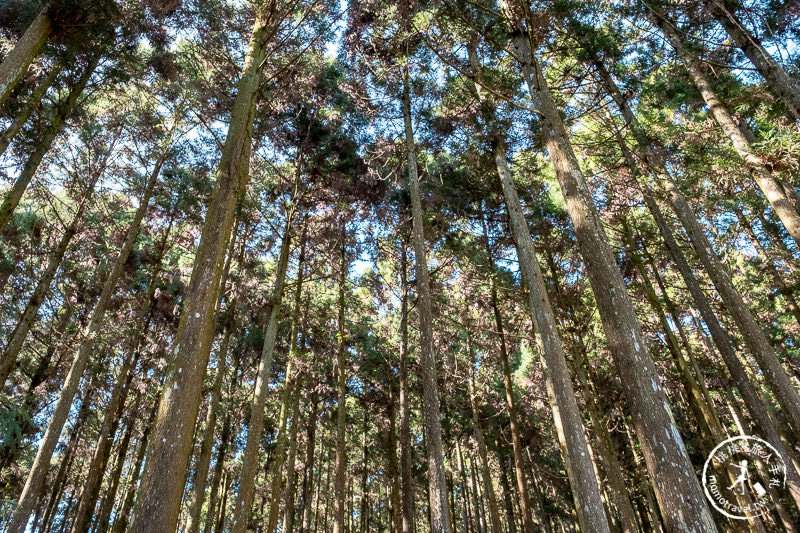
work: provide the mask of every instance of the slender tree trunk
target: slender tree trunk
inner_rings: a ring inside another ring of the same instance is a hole
[[[734,350],[728,334],[719,322],[691,269],[666,222],[662,213],[648,191],[645,188],[645,204],[656,222],[665,244],[687,287],[691,296],[703,319],[726,366],[754,421],[768,441],[773,445],[786,460],[787,466],[787,480],[793,499],[800,505],[800,473],[789,464],[794,462],[794,455],[786,445],[772,419],[768,410],[755,388],[742,364]]]
[[[569,140],[567,132],[538,63],[532,55],[532,47],[527,35],[515,37],[515,51],[521,62],[522,71],[535,105],[542,114],[541,125],[545,145],[552,161],[574,228],[586,271],[599,309],[604,328],[633,418],[644,456],[653,478],[657,497],[668,529],[715,532],[716,526],[676,425],[663,390],[620,272],[617,266],[591,195]]]
[[[528,311],[542,339],[543,363],[554,420],[559,432],[562,450],[570,480],[581,527],[586,530],[592,529],[598,533],[608,531],[608,524],[598,484],[591,461],[591,456],[575,394],[572,384],[553,312],[522,208],[507,162],[504,143],[494,116],[493,106],[483,96],[477,83],[473,87],[480,101],[494,151],[494,157],[506,204],[523,278],[529,291]],[[481,68],[474,45],[468,45],[468,52],[473,74],[481,80]]]
[[[470,362],[471,376],[467,379],[475,436],[478,448],[478,453],[480,461],[484,488],[484,493],[488,501],[491,527],[493,533],[502,533],[502,529],[496,495],[492,483],[489,466],[487,449],[485,443],[480,415],[480,411],[475,384],[475,370],[476,360],[470,332],[468,323],[465,329],[470,357]]]
[[[781,275],[776,269],[774,264],[767,254],[754,232],[751,225],[740,208],[734,204],[732,209],[738,220],[740,225],[744,230],[756,251],[764,269],[767,270],[775,288],[783,298],[787,307],[798,324],[800,324],[800,307],[792,291],[786,284]]]
[[[282,396],[281,407],[276,446],[270,474],[271,480],[270,505],[267,531],[274,531],[278,523],[282,478],[282,469],[285,459],[287,443],[291,441],[290,448],[294,448],[296,455],[296,444],[293,437],[289,439],[287,423],[287,416],[291,416],[292,432],[296,435],[299,404],[299,390],[301,378],[300,373],[294,371],[300,352],[301,347],[298,341],[300,333],[303,279],[303,271],[305,258],[307,223],[308,218],[304,217],[301,229],[298,274],[294,297],[289,355],[288,355],[284,389]],[[290,478],[287,470],[287,491]],[[289,467],[294,468],[293,459]],[[285,521],[283,531],[286,526]]]
[[[185,529],[186,533],[195,533],[199,531],[202,508],[207,482],[219,408],[221,398],[222,384],[227,368],[226,361],[228,348],[232,331],[230,326],[226,326],[217,356],[217,372],[212,386],[211,395],[206,415],[200,452],[197,462],[191,493],[188,499],[188,520]]]
[[[205,518],[204,533],[210,533],[215,524],[216,513],[215,513],[219,490],[224,471],[225,458],[231,435],[231,427],[232,423],[230,411],[226,413],[223,424],[214,470],[209,487],[209,501]]]
[[[400,465],[402,492],[402,533],[414,533],[414,490],[411,466],[412,460],[412,447],[410,429],[410,417],[408,371],[408,293],[407,270],[408,263],[405,241],[400,243],[400,254],[401,301],[400,332],[401,336],[399,381],[400,389]]]
[[[66,98],[58,104],[52,122],[36,143],[36,147],[29,156],[10,190],[5,194],[0,209],[0,234],[4,231],[23,195],[44,157],[49,150],[54,140],[64,127],[66,121],[71,115],[77,106],[78,100],[100,60],[102,54],[94,52],[90,56],[89,63],[74,86],[72,86]]]
[[[657,316],[662,330],[667,340],[667,348],[676,364],[680,381],[684,388],[697,421],[701,426],[705,439],[704,447],[706,452],[710,452],[716,444],[725,439],[724,432],[712,404],[708,404],[699,386],[697,377],[692,373],[689,362],[681,351],[679,342],[671,328],[661,303],[649,279],[649,275],[638,253],[635,249],[629,226],[626,220],[623,224],[626,242],[629,248],[629,255],[642,280],[645,295],[652,309]]]
[[[119,373],[119,382],[112,392],[100,432],[94,454],[91,460],[71,531],[73,533],[85,533],[89,528],[90,520],[95,508],[103,473],[113,438],[112,425],[115,432],[132,377],[130,373],[135,361],[133,350],[125,358]],[[75,372],[76,376],[73,389],[77,390],[78,383],[91,353],[94,349],[96,339],[103,325],[107,306],[115,292],[117,283],[138,237],[142,221],[146,213],[163,165],[168,155],[168,148],[170,143],[168,138],[157,162],[149,177],[145,190],[130,226],[123,244],[104,285],[100,298],[95,306],[85,338],[79,349],[70,373]],[[54,447],[60,433],[60,427],[55,427],[54,432]],[[69,405],[72,401],[73,391],[64,401]],[[68,390],[66,385],[61,395]]]
[[[18,83],[23,77],[31,63],[40,52],[52,31],[52,21],[47,11],[49,6],[45,6],[39,13],[18,41],[12,51],[0,64],[0,106],[2,106]]]
[[[403,92],[402,105],[405,127],[405,139],[408,161],[408,168],[412,213],[413,238],[420,324],[420,352],[426,434],[426,444],[428,455],[428,474],[430,495],[431,527],[432,533],[450,533],[450,524],[448,516],[447,494],[441,431],[441,420],[437,378],[436,363],[433,352],[431,296],[426,255],[426,248],[416,153],[411,114],[411,101],[408,69],[406,64],[403,74]]]
[[[294,380],[293,391],[293,399],[291,423],[291,428],[289,438],[289,452],[286,467],[286,486],[284,490],[284,521],[281,529],[281,533],[292,533],[294,528],[295,516],[295,489],[296,471],[295,466],[298,445],[297,436],[300,423],[299,413],[300,399],[304,381],[304,376],[301,372]]]
[[[8,529],[9,533],[20,533],[24,532],[45,480],[50,461],[67,418],[92,348],[93,341],[99,333],[106,307],[116,287],[116,284],[133,243],[128,247],[128,240],[134,240],[138,232],[138,225],[132,238],[130,232],[134,227],[132,224],[126,241],[104,285],[100,297],[93,310],[91,318],[83,333],[84,340],[74,358],[36,456],[29,472]],[[70,233],[74,234],[87,206],[107,160],[107,153],[101,165],[92,175],[83,197],[76,212],[75,218],[65,233],[65,237]],[[59,249],[64,242],[63,237]]]
[[[361,489],[360,520],[360,533],[367,533],[369,530],[369,499],[367,473],[367,465],[369,458],[369,453],[367,436],[368,430],[368,414],[362,403],[363,418],[362,416],[362,453],[363,457],[361,471]]]
[[[101,532],[109,531],[110,518],[114,505],[122,474],[128,450],[133,433],[141,400],[143,396],[137,395],[127,420],[125,430],[119,443],[116,461],[111,472],[109,483],[98,512],[94,531]]]
[[[84,425],[91,411],[89,404],[90,403],[91,391],[87,389],[84,393],[77,411],[77,417],[75,423],[70,431],[70,436],[64,449],[59,467],[52,484],[53,488],[42,522],[45,526],[50,524],[53,517],[53,513],[57,510],[60,497],[66,482],[67,475],[74,460],[76,448]]]
[[[0,136],[0,155],[4,154],[10,144],[25,124],[32,113],[39,105],[42,99],[54,82],[58,75],[62,70],[61,66],[56,63],[50,70],[44,78],[39,83],[32,93],[29,99],[14,117],[10,125]]]
[[[800,214],[782,185],[766,167],[747,137],[740,127],[750,130],[746,124],[737,124],[724,104],[716,94],[710,82],[700,67],[699,61],[687,51],[674,26],[662,13],[651,14],[652,21],[664,34],[679,56],[724,134],[730,138],[735,149],[741,158],[796,244],[800,246]]]
[[[302,490],[302,505],[299,513],[302,518],[301,529],[301,533],[308,533],[311,525],[312,507],[311,499],[315,485],[314,481],[315,459],[316,429],[318,421],[318,398],[316,392],[312,392],[311,405],[307,426],[306,457],[304,463],[304,478]],[[315,467],[318,472],[320,467]]]
[[[389,496],[390,528],[391,533],[402,533],[402,524],[400,496],[400,468],[398,463],[397,450],[396,413],[397,384],[393,369],[390,369],[390,375],[389,394],[387,410],[387,416],[389,423],[387,443],[388,475]],[[452,496],[452,492],[448,491]]]
[[[192,448],[192,439],[202,394],[202,384],[209,358],[214,326],[214,310],[217,300],[224,258],[232,228],[235,206],[248,181],[254,109],[270,31],[270,15],[267,6],[260,5],[257,9],[254,27],[232,111],[229,127],[216,176],[216,180],[207,211],[181,318],[174,340],[173,357],[161,401],[152,444],[142,477],[141,496],[137,502],[132,533],[148,533],[154,531],[172,531],[176,529],[182,495]]]
[[[0,357],[0,388],[1,390],[12,370],[40,308],[49,292],[50,286],[72,239],[78,231],[96,184],[105,169],[108,153],[98,166],[100,167],[92,174],[90,184],[87,188],[70,223],[65,230],[59,242],[49,257],[47,267],[41,275],[36,287]]]
[[[270,299],[270,308],[251,408],[250,419],[248,426],[247,439],[243,454],[239,485],[233,511],[232,533],[242,533],[247,529],[250,510],[252,504],[255,478],[264,419],[264,411],[276,341],[278,324],[289,257],[292,223],[294,208],[290,207],[287,213],[275,282]]]
[[[140,440],[135,460],[129,474],[128,487],[120,510],[117,514],[112,529],[112,533],[122,533],[127,530],[136,495],[138,492],[141,471],[150,438],[150,434],[154,428],[159,404],[157,400],[151,410],[145,424]]]
[[[225,521],[227,502],[228,495],[231,483],[232,483],[232,476],[226,472],[223,484],[223,492],[215,527],[214,529],[215,533],[222,533]]]
[[[345,336],[346,332],[345,315],[345,302],[347,275],[349,267],[346,252],[346,233],[345,224],[342,220],[340,235],[340,262],[338,286],[338,319],[336,377],[337,386],[336,463],[334,488],[335,498],[333,533],[345,533],[345,522],[346,482],[345,473],[347,462],[345,434],[346,428],[346,380],[347,372],[345,347],[346,349]]]
[[[506,346],[503,320],[499,308],[496,283],[496,278],[494,274],[490,277],[491,291],[491,303],[500,346],[500,354],[503,371],[504,390],[512,439],[515,478],[519,495],[519,503],[521,514],[522,529],[523,533],[532,533],[535,529],[533,518],[529,490],[524,467],[516,403],[514,396],[510,365]]]
[[[744,26],[735,13],[735,4],[721,0],[704,0],[704,4],[712,15],[721,25],[734,43],[745,55],[765,80],[769,88],[780,100],[784,102],[795,118],[800,119],[800,83],[795,79],[765,50],[760,41]]]
[[[792,273],[796,276],[800,273],[800,266],[792,253],[787,247],[779,227],[774,223],[766,218],[763,212],[759,210],[754,210],[754,215],[759,221],[769,241],[773,245],[771,249],[776,250],[780,253],[781,258]]]
[[[666,168],[662,157],[634,115],[627,101],[600,62],[593,62],[607,90],[618,105],[642,152],[644,160],[656,177],[656,183],[663,188],[669,201],[682,224],[726,307],[733,317],[749,348],[762,370],[765,378],[781,404],[793,429],[800,435],[800,398],[763,332],[738,292],[735,288],[682,193],[678,190]],[[685,260],[647,186],[641,186],[647,206],[658,225],[672,256],[693,296],[732,375],[747,376],[732,369],[731,364],[742,367],[733,351],[727,333],[722,329],[711,308],[707,307],[708,317],[701,307],[699,298],[707,302],[695,279],[691,269]],[[618,132],[613,129],[631,171],[636,173],[636,167],[631,154]],[[746,391],[739,389],[745,398],[750,395]],[[691,290],[691,285],[697,285],[697,293]],[[752,390],[742,381],[741,386]],[[734,378],[738,388],[740,383]]]
[[[609,434],[605,417],[596,394],[584,369],[588,365],[585,355],[581,349],[575,352],[576,359],[574,366],[575,372],[581,385],[581,391],[587,407],[597,441],[597,447],[602,461],[605,466],[611,497],[616,509],[621,528],[624,533],[633,533],[638,531],[635,515],[629,496],[629,490],[626,484],[614,445]]]
[[[500,450],[499,444],[497,448],[498,458],[498,462],[500,469],[500,479],[505,510],[507,529],[508,533],[516,533],[517,529],[516,526],[514,508],[512,500],[512,492],[508,478],[506,465],[507,459]]]
[[[476,528],[479,533],[487,533],[485,517],[485,512],[483,508],[480,490],[480,486],[477,480],[476,473],[476,468],[474,462],[469,454],[465,454],[470,463],[467,465],[469,472],[469,476],[468,480],[472,491],[473,501],[473,505],[475,510],[476,520]]]
[[[462,501],[463,513],[462,511],[463,521],[463,529],[464,533],[469,533],[473,530],[472,523],[472,517],[470,499],[470,495],[471,491],[469,485],[466,469],[460,443],[457,439],[456,444],[456,451],[457,465],[461,478],[461,490],[460,492]]]

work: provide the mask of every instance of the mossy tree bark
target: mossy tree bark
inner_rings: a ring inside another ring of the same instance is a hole
[[[589,190],[569,140],[568,134],[539,64],[532,53],[533,48],[527,32],[519,31],[513,42],[514,54],[519,60],[522,73],[535,106],[541,114],[541,129],[545,146],[552,162],[573,225],[586,272],[596,299],[603,325],[648,468],[652,476],[656,495],[667,529],[692,531],[717,532],[716,526],[678,430],[629,296]]]
[[[47,5],[34,19],[30,25],[20,38],[11,52],[0,64],[0,106],[3,105],[25,73],[31,63],[39,53],[52,32],[53,24],[48,12]]]
[[[131,532],[175,531],[192,447],[192,439],[202,394],[202,386],[209,358],[213,334],[214,316],[225,253],[232,228],[235,206],[248,181],[255,103],[270,33],[271,19],[276,4],[270,0],[257,6],[254,26],[232,110],[229,126],[206,215],[188,289],[173,346],[172,357],[164,390],[162,394],[151,446],[143,473]]]

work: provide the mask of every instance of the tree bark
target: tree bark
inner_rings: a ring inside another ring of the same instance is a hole
[[[47,74],[39,83],[32,93],[29,99],[23,106],[13,119],[10,125],[0,136],[0,155],[4,154],[10,144],[25,124],[32,113],[39,105],[42,99],[54,82],[58,75],[62,69],[59,64],[53,66]]]
[[[528,311],[541,338],[543,351],[543,364],[554,421],[561,439],[561,447],[570,481],[580,524],[584,530],[592,530],[600,533],[609,531],[608,523],[593,466],[580,411],[578,407],[555,318],[518,195],[508,166],[503,139],[495,119],[493,106],[485,99],[477,83],[472,86],[482,106],[482,111],[493,147],[494,159],[504,196],[522,275],[529,292]],[[473,73],[478,80],[482,79],[481,68],[474,46],[468,43],[468,53]]]
[[[111,532],[114,533],[122,533],[127,530],[136,495],[140,484],[140,476],[151,433],[154,428],[159,403],[156,401],[153,406],[145,423],[144,429],[140,439],[138,448],[135,460],[129,474],[128,487],[119,513],[117,513]]]
[[[533,518],[529,490],[525,472],[518,418],[513,389],[510,366],[506,344],[503,320],[499,308],[496,283],[494,271],[490,278],[491,290],[491,304],[499,341],[506,404],[508,412],[511,435],[515,477],[519,496],[519,503],[521,514],[522,529],[523,533],[532,533],[535,529]],[[485,226],[484,231],[488,241],[488,234]],[[492,257],[487,245],[487,250]]]
[[[302,489],[302,504],[299,513],[302,517],[301,526],[301,533],[308,533],[311,525],[312,510],[312,505],[311,501],[315,485],[314,481],[316,436],[316,429],[318,421],[318,396],[316,392],[312,392],[311,405],[311,409],[307,423],[306,457],[304,463],[304,477]],[[320,467],[318,465],[315,470],[319,471]]]
[[[101,481],[116,428],[132,377],[131,371],[135,363],[134,352],[140,353],[135,350],[128,353],[120,368],[117,387],[115,386],[108,404],[93,457],[90,462],[72,528],[70,533],[85,533],[89,528],[90,520],[96,504]],[[116,286],[125,265],[138,237],[143,219],[146,213],[163,165],[168,155],[170,135],[167,140],[155,166],[149,177],[147,184],[127,233],[125,241],[106,280],[101,296],[94,309],[87,335],[80,348],[75,360],[83,360],[82,366],[71,368],[81,374],[94,347],[96,337],[103,325],[106,308],[116,290]],[[70,403],[73,398],[67,398]]]
[[[469,329],[471,324],[467,324],[465,329],[470,357],[471,376],[468,377],[467,381],[475,435],[481,467],[481,471],[484,488],[484,493],[488,501],[490,522],[492,533],[502,533],[502,528],[497,500],[491,478],[486,445],[484,438],[475,382],[475,371],[476,359]]]
[[[266,47],[270,34],[270,10],[259,4],[250,42],[232,111],[230,122],[200,240],[177,332],[174,338],[173,359],[167,373],[168,377],[162,396],[151,447],[142,477],[140,496],[136,506],[131,533],[148,533],[154,531],[174,531],[177,526],[180,504],[192,449],[192,439],[202,394],[202,385],[210,354],[214,322],[214,310],[217,300],[224,257],[233,224],[234,208],[248,181],[254,111],[261,73],[266,56]]]
[[[772,281],[774,287],[783,298],[789,311],[800,326],[800,307],[792,291],[786,284],[784,280],[769,257],[755,233],[751,225],[738,205],[732,204],[732,210],[736,216],[740,226],[744,230],[756,251],[763,268],[767,270]]]
[[[399,381],[400,389],[399,407],[400,411],[400,464],[402,495],[402,533],[414,533],[414,490],[411,466],[412,460],[412,447],[410,429],[410,416],[408,370],[408,292],[407,269],[408,264],[405,240],[400,242],[400,267],[401,289],[400,332],[401,336]]]
[[[187,506],[189,515],[185,529],[186,533],[197,533],[199,529],[202,510],[207,482],[220,402],[222,386],[227,367],[226,360],[229,343],[232,331],[230,327],[226,327],[223,336],[218,352],[217,365],[217,372],[213,383],[203,431],[203,438],[197,463],[192,487]]]
[[[345,521],[346,483],[345,472],[347,461],[345,434],[346,428],[346,375],[347,377],[345,342],[346,327],[345,320],[345,302],[347,275],[349,264],[346,253],[346,232],[344,220],[342,221],[340,235],[340,260],[338,286],[338,318],[336,375],[337,390],[336,459],[334,490],[334,518],[333,533],[345,533]]]
[[[18,83],[23,77],[31,63],[40,52],[52,31],[52,21],[47,11],[47,5],[35,18],[9,54],[0,64],[0,106],[2,106]]]
[[[295,466],[298,445],[297,436],[300,423],[299,412],[300,401],[303,384],[303,374],[301,373],[294,379],[291,422],[291,428],[289,436],[289,450],[286,467],[286,486],[284,490],[284,518],[281,530],[282,533],[292,533],[294,529],[295,517],[295,489],[296,471]]]
[[[729,137],[734,147],[796,244],[800,246],[800,213],[781,184],[766,167],[747,137],[740,128],[747,130],[752,137],[747,124],[737,124],[724,104],[719,98],[700,66],[698,60],[687,51],[674,25],[660,11],[655,14],[650,13],[652,21],[664,34],[679,56],[724,134]]]
[[[739,328],[750,351],[758,363],[768,384],[775,394],[795,432],[800,435],[800,396],[794,388],[788,375],[783,368],[767,338],[729,277],[682,192],[678,189],[667,170],[664,162],[637,120],[626,101],[601,64],[598,71],[607,89],[619,107],[626,122],[630,126],[638,145],[642,149],[644,160],[656,177],[655,183],[661,189],[676,213],[692,244],[728,311]],[[633,165],[632,172],[636,172],[635,162],[619,133],[612,125],[615,135],[629,166]],[[643,186],[642,191],[651,213],[655,217],[654,211],[657,207],[647,187]]]
[[[232,423],[230,411],[226,413],[223,423],[214,471],[209,486],[209,501],[205,518],[204,533],[210,533],[215,524],[216,513],[215,513],[219,490],[220,485],[222,480],[226,454],[230,439],[232,430]]]
[[[115,289],[125,261],[119,259],[127,259],[126,246],[128,253],[134,244],[127,241],[133,241],[138,233],[138,225],[132,238],[130,231],[134,229],[132,224],[126,241],[104,285],[100,297],[93,310],[89,323],[83,332],[83,340],[65,380],[56,405],[21,493],[18,499],[16,508],[8,527],[9,533],[20,533],[24,532],[45,480],[48,468],[64,424],[68,417],[70,409],[92,347],[93,341],[99,333],[106,307]],[[92,174],[84,195],[79,205],[74,218],[61,241],[58,250],[62,258],[68,241],[76,231],[92,196],[96,184],[103,172],[108,155],[108,151],[98,168]]]
[[[800,119],[800,83],[790,75],[764,48],[758,38],[751,34],[736,15],[734,6],[722,0],[704,0],[704,4],[712,15],[725,30],[735,45],[743,52],[766,82],[771,91],[784,103],[796,119]]]
[[[545,144],[556,173],[576,235],[579,247],[624,391],[646,462],[653,478],[656,494],[667,528],[673,530],[717,532],[714,521],[673,417],[620,272],[617,266],[591,195],[569,140],[568,134],[539,65],[532,54],[532,47],[527,35],[523,34],[514,39],[516,56],[520,59],[521,69],[536,108],[542,113],[541,126]]]
[[[391,533],[402,533],[402,524],[400,496],[400,468],[398,463],[397,450],[396,413],[397,384],[394,373],[393,367],[390,372],[389,395],[387,409],[387,417],[389,421],[387,444],[388,448],[387,453],[388,465],[389,503],[390,529]]]
[[[44,157],[49,150],[54,140],[63,128],[67,119],[71,116],[75,109],[79,99],[101,58],[101,53],[94,52],[90,54],[89,63],[74,86],[72,86],[66,98],[58,104],[51,124],[37,141],[35,149],[29,156],[10,190],[6,193],[0,206],[0,234],[4,231],[23,195]]]
[[[246,442],[242,457],[242,466],[239,485],[233,511],[231,533],[242,533],[247,529],[250,510],[252,504],[255,478],[264,419],[264,411],[277,335],[278,324],[289,257],[293,211],[292,207],[287,212],[275,281],[269,303],[270,307],[254,391]]]
[[[426,444],[428,455],[428,469],[432,533],[450,533],[450,523],[448,515],[447,494],[441,431],[441,420],[437,378],[436,363],[433,352],[432,324],[433,320],[427,262],[422,210],[416,152],[411,115],[411,102],[408,67],[406,63],[403,73],[403,90],[402,105],[405,127],[405,140],[408,162],[408,171],[412,210],[413,244],[414,249],[420,325],[420,352],[426,434]]]

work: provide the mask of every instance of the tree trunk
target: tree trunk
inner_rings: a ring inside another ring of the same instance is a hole
[[[226,360],[229,343],[232,331],[229,325],[225,329],[218,353],[217,362],[217,370],[212,388],[203,431],[203,438],[197,463],[193,482],[187,505],[189,517],[184,532],[189,533],[198,533],[200,526],[200,520],[207,482],[219,408],[222,386],[227,367]]]
[[[94,531],[101,532],[111,531],[109,527],[111,514],[113,509],[123,470],[128,450],[133,433],[141,400],[143,396],[137,395],[127,420],[125,430],[119,443],[116,461],[110,475],[110,479],[98,512]]]
[[[651,15],[652,22],[660,28],[679,56],[724,134],[730,138],[734,147],[796,244],[800,246],[800,214],[781,184],[766,167],[749,140],[739,127],[750,130],[746,124],[737,124],[724,104],[719,98],[700,66],[698,60],[687,51],[673,24],[660,13]]]
[[[342,220],[340,234],[340,262],[338,286],[338,318],[336,375],[337,390],[336,459],[334,491],[334,518],[333,533],[345,533],[345,520],[346,484],[345,472],[347,460],[345,435],[346,427],[346,382],[347,370],[346,366],[345,319],[345,301],[347,274],[349,267],[346,252],[346,235],[345,222]]]
[[[773,445],[786,460],[787,466],[787,480],[792,496],[800,507],[800,472],[792,467],[794,455],[781,437],[777,428],[772,422],[771,416],[733,348],[730,338],[718,320],[666,222],[663,215],[649,192],[645,190],[645,202],[659,229],[665,244],[687,287],[691,296],[703,319],[722,358],[754,421],[768,441]]]
[[[0,64],[0,106],[2,106],[18,83],[23,77],[32,61],[37,57],[52,31],[52,21],[47,11],[47,5],[35,18],[9,54]]]
[[[75,457],[76,448],[85,422],[91,410],[89,405],[91,391],[87,390],[81,399],[79,408],[77,410],[77,417],[75,423],[71,429],[69,438],[63,452],[61,454],[61,461],[54,480],[52,484],[53,488],[42,522],[43,526],[48,526],[53,518],[53,513],[57,510],[61,492],[66,482],[67,474]]]
[[[148,445],[151,433],[154,427],[158,408],[158,401],[156,401],[153,406],[145,423],[145,427],[141,436],[135,460],[129,474],[129,485],[120,510],[117,514],[112,529],[112,533],[122,533],[127,530],[136,495],[138,492],[141,471]]]
[[[318,397],[316,392],[312,392],[311,405],[312,405],[307,424],[306,457],[304,463],[304,478],[302,490],[302,504],[299,515],[302,516],[301,529],[301,533],[308,533],[311,525],[312,505],[311,503],[312,493],[314,489],[315,451],[316,437],[316,429],[318,421]]]
[[[400,267],[401,289],[400,332],[401,336],[399,382],[400,386],[400,464],[402,495],[402,533],[414,533],[414,490],[411,466],[412,460],[412,447],[410,429],[410,417],[408,371],[408,304],[407,255],[405,241],[403,240],[400,245]]]
[[[600,313],[606,335],[648,466],[653,477],[657,497],[668,529],[716,532],[716,526],[676,425],[647,346],[620,272],[617,266],[591,195],[569,140],[567,132],[538,63],[532,55],[532,48],[526,34],[515,38],[516,55],[521,59],[521,69],[535,105],[542,114],[541,125],[545,145],[554,167],[575,231],[582,258]]]
[[[223,473],[225,461],[225,455],[230,441],[232,425],[231,414],[227,411],[223,423],[214,471],[209,486],[209,501],[205,518],[204,533],[210,533],[215,524],[215,512],[218,495]]]
[[[0,234],[4,231],[23,195],[44,157],[49,150],[54,140],[64,127],[65,122],[75,110],[78,100],[100,60],[102,54],[95,52],[90,56],[89,63],[76,83],[71,88],[66,98],[58,104],[52,122],[36,143],[36,147],[29,156],[10,190],[5,194],[2,205],[0,205]]]
[[[698,255],[721,298],[726,308],[731,314],[744,338],[747,345],[763,372],[764,376],[780,403],[793,429],[800,435],[800,397],[792,384],[765,335],[726,272],[684,196],[672,180],[663,163],[651,146],[624,98],[609,77],[606,84],[623,113],[626,120],[637,137],[637,142],[645,153],[645,161],[657,175],[657,183],[664,189],[669,201],[687,233]],[[619,138],[619,133],[615,131],[624,154],[629,152],[623,141]],[[643,190],[647,201],[648,192]],[[653,208],[649,207],[652,215]]]
[[[138,232],[138,225],[131,225],[125,242],[104,285],[100,297],[93,310],[90,321],[83,333],[83,340],[66,377],[56,405],[27,478],[8,528],[9,533],[20,533],[24,532],[45,480],[48,468],[64,424],[68,418],[71,406],[93,346],[93,342],[100,331],[106,307],[116,288],[116,283]],[[74,217],[57,250],[62,257],[68,241],[77,230],[78,223],[82,220],[96,184],[103,172],[108,152],[99,167],[93,172],[88,185]]]
[[[47,267],[41,275],[36,287],[0,357],[0,388],[1,390],[12,370],[40,308],[49,292],[50,285],[62,261],[71,240],[78,231],[94,189],[94,186],[104,171],[108,156],[107,152],[98,168],[91,176],[91,182],[78,206],[75,214],[69,225],[65,230],[58,244],[49,256]]]
[[[477,83],[473,87],[478,96],[493,148],[495,162],[505,200],[523,279],[529,291],[528,311],[542,340],[543,354],[543,365],[555,423],[559,434],[561,447],[569,477],[581,527],[585,530],[592,530],[599,533],[608,531],[608,524],[598,484],[591,461],[591,456],[575,394],[572,384],[553,312],[522,208],[507,162],[503,138],[495,119],[493,105],[484,98]],[[477,79],[481,79],[481,68],[474,45],[467,45],[472,70]]]
[[[797,323],[800,324],[800,308],[791,289],[786,284],[780,273],[776,269],[774,264],[767,254],[756,235],[751,225],[738,205],[733,204],[732,209],[737,218],[742,229],[744,230],[756,251],[763,266],[768,272],[774,287],[783,298],[787,307]]]
[[[712,404],[707,403],[698,383],[698,377],[694,376],[689,366],[689,362],[680,349],[680,345],[668,321],[662,305],[649,279],[649,275],[638,253],[635,249],[628,222],[624,220],[623,225],[626,243],[629,249],[629,256],[640,276],[646,297],[653,311],[657,316],[662,330],[667,340],[666,345],[677,367],[679,379],[684,388],[688,399],[705,440],[703,448],[705,453],[710,453],[715,445],[725,439],[725,433],[714,409]]]
[[[387,452],[388,466],[389,502],[390,529],[391,533],[402,533],[402,524],[400,496],[400,469],[397,456],[396,411],[397,384],[394,373],[394,367],[389,372],[390,376],[389,393],[387,412],[387,416],[389,423],[387,443],[388,448]],[[452,492],[448,491],[452,496]]]
[[[504,390],[512,440],[515,477],[518,491],[523,533],[532,533],[535,529],[532,513],[531,502],[524,466],[518,419],[513,390],[510,366],[506,344],[503,320],[499,308],[496,283],[496,278],[493,273],[490,278],[491,290],[491,303],[500,346],[500,354],[503,371]]]
[[[192,439],[202,394],[202,385],[210,354],[214,323],[214,308],[216,304],[224,258],[233,223],[234,208],[248,181],[254,109],[270,31],[270,23],[265,6],[257,10],[254,27],[232,111],[229,127],[217,172],[215,185],[210,199],[177,333],[174,338],[173,359],[167,373],[168,377],[162,396],[152,444],[142,477],[141,496],[137,502],[132,532],[174,531],[177,526],[180,504],[192,449]]]
[[[492,533],[502,533],[502,529],[496,495],[492,483],[489,466],[487,449],[485,443],[480,415],[480,411],[475,384],[475,370],[476,360],[470,332],[469,329],[471,325],[467,323],[465,330],[470,356],[470,362],[471,376],[468,377],[467,381],[475,435],[481,467],[482,478],[484,487],[484,492],[488,501],[489,509],[489,516],[491,525]]]
[[[284,490],[284,521],[281,529],[281,533],[292,533],[294,528],[295,516],[295,489],[296,471],[295,466],[298,445],[297,436],[300,423],[299,412],[300,399],[303,386],[303,375],[302,373],[295,377],[293,388],[293,400],[291,420],[291,428],[289,438],[290,444],[286,467],[286,486]]]
[[[228,315],[224,323],[221,343],[217,353],[217,372],[212,386],[211,395],[207,409],[201,446],[191,490],[187,501],[188,515],[187,522],[184,529],[185,533],[198,533],[200,526],[200,521],[207,483],[212,451],[217,423],[217,419],[222,392],[222,385],[227,369],[227,358],[230,339],[234,328],[237,297],[235,295],[227,304]],[[218,297],[217,314],[220,311],[232,260],[235,246],[231,245],[223,271],[221,283],[222,289]],[[246,237],[240,237],[236,262],[243,266]]]
[[[119,372],[118,382],[108,403],[95,450],[89,466],[73,524],[70,533],[84,533],[88,530],[97,499],[101,481],[116,428],[132,377],[131,371],[138,359],[133,353],[141,353],[137,350],[132,350],[125,358]],[[99,300],[95,306],[85,339],[81,345],[75,359],[77,365],[70,370],[78,373],[75,389],[89,357],[94,348],[94,342],[103,325],[106,308],[116,290],[116,286],[125,265],[138,237],[142,221],[146,213],[163,165],[168,155],[170,135],[154,168],[150,175],[143,195],[127,233],[125,241],[106,280]],[[65,400],[71,404],[72,396]],[[61,428],[56,428],[59,434]]]
[[[32,93],[29,99],[14,117],[10,125],[0,136],[0,155],[4,154],[10,144],[25,124],[32,113],[39,105],[42,99],[52,85],[62,69],[60,65],[56,64],[50,70],[44,78],[39,83]]]
[[[422,210],[416,153],[411,114],[411,101],[408,69],[406,64],[403,73],[403,90],[402,105],[405,127],[405,143],[408,160],[408,173],[411,199],[413,235],[420,327],[420,355],[422,376],[428,469],[432,533],[450,533],[450,524],[448,516],[447,494],[441,431],[441,420],[437,378],[436,363],[433,352],[432,324],[433,320],[427,262]]]
[[[234,505],[231,533],[242,533],[247,529],[250,510],[252,504],[257,463],[264,420],[264,411],[277,335],[278,324],[289,257],[292,222],[294,210],[291,206],[287,211],[275,281],[269,303],[270,307],[254,391],[245,447],[242,457],[242,466],[238,491]]]
[[[769,88],[780,100],[784,102],[796,119],[800,119],[800,83],[789,75],[786,71],[764,48],[759,40],[749,32],[736,15],[734,4],[721,0],[704,0],[704,4],[713,16],[721,25],[734,43],[745,55],[765,80]]]
[[[501,452],[498,444],[497,448],[498,458],[498,462],[500,470],[500,480],[503,493],[503,498],[505,510],[507,529],[509,533],[517,533],[513,503],[512,500],[512,493],[508,478],[506,464],[507,463],[506,458]]]

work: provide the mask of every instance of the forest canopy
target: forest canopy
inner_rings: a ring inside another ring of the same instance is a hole
[[[795,532],[800,521],[800,4],[795,0],[129,0],[0,0],[0,529],[13,533],[223,533],[426,533]]]

